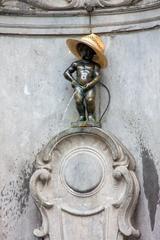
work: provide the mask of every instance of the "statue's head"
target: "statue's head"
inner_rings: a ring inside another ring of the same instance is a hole
[[[105,68],[107,65],[107,60],[105,54],[105,45],[102,40],[98,35],[91,33],[93,34],[83,36],[79,39],[67,39],[67,45],[72,53],[79,59],[81,58],[89,61],[93,60],[95,62],[99,64],[101,68]]]
[[[83,58],[81,59],[88,60],[92,60],[93,56],[96,54],[92,48],[91,48],[87,45],[83,43],[79,43],[77,46],[77,50],[79,53],[79,55]]]

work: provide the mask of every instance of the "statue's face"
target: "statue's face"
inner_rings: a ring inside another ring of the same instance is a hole
[[[82,43],[79,43],[77,47],[79,53],[82,58],[82,59],[87,60],[92,60],[92,59],[95,54],[95,52],[88,46]]]

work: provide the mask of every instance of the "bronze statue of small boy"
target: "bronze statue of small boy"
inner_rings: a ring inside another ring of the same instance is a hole
[[[64,77],[71,82],[71,84],[74,90],[74,97],[79,115],[79,120],[73,125],[82,126],[96,126],[95,105],[96,90],[95,85],[100,81],[101,77],[100,69],[107,66],[107,60],[104,54],[104,45],[100,37],[94,34],[91,34],[81,38],[80,40],[76,39],[68,39],[67,44],[70,50],[79,60],[73,62],[67,69],[64,73]]]

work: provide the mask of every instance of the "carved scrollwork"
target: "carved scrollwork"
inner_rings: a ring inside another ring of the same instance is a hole
[[[113,203],[114,207],[119,209],[118,218],[118,222],[119,230],[123,235],[127,236],[131,236],[139,237],[140,234],[139,231],[134,228],[131,221],[136,205],[138,200],[139,192],[139,185],[136,177],[134,172],[135,168],[135,162],[133,158],[133,157],[124,146],[119,146],[119,158],[118,160],[113,162],[114,171],[113,172],[113,176],[119,183],[123,180],[125,180],[126,186],[125,185],[125,190],[124,192],[117,201]]]
[[[73,7],[78,8],[86,8],[86,6],[100,7],[104,8],[103,7],[111,6],[114,7],[121,6],[130,5],[137,2],[142,1],[140,0],[69,0],[71,1],[67,1],[71,3]]]
[[[38,237],[43,237],[47,235],[48,233],[48,222],[47,209],[49,209],[54,206],[52,201],[47,199],[40,193],[44,191],[42,189],[47,187],[48,184],[51,179],[51,175],[49,171],[46,169],[38,169],[32,176],[30,182],[30,188],[32,196],[33,197],[38,208],[41,214],[42,218],[42,225],[39,229],[35,229],[34,231],[34,235]],[[42,188],[40,192],[40,190],[39,187],[41,184]]]
[[[70,9],[82,8],[86,8],[88,6],[98,7],[99,8],[110,7],[127,6],[135,3],[142,0],[63,0],[59,1],[49,0],[21,0],[13,1],[15,0],[10,1],[6,0],[1,0],[0,2],[0,6],[6,8],[17,8],[18,4],[23,3],[27,5],[32,8],[35,8],[44,10],[48,11]]]
[[[50,179],[51,181],[51,176],[50,172],[46,169],[38,169],[33,175],[30,181],[30,187],[32,195],[35,200],[40,206],[45,206],[43,207],[49,208],[53,206],[53,203],[48,199],[43,197],[41,194],[43,188],[47,188],[47,184],[48,186]],[[41,186],[42,184],[42,188],[41,190],[38,188],[40,184]]]
[[[87,10],[95,9],[92,13],[92,31],[95,33],[129,32],[156,28],[160,26],[160,18],[159,14],[160,4],[160,0],[56,0],[0,0],[0,33],[9,34],[42,35],[71,35],[80,34],[84,35],[90,33],[90,27],[88,19],[88,14]],[[36,21],[40,17],[42,21]],[[4,18],[3,15],[10,16]]]
[[[135,209],[137,202],[139,194],[139,185],[133,171],[129,171],[126,166],[117,166],[113,173],[114,178],[118,181],[120,181],[123,179],[125,180],[126,184],[125,191],[121,197],[113,204],[114,207],[119,208],[118,219],[118,221],[119,231],[126,236],[132,236],[139,237],[140,234],[139,231],[134,228],[131,222],[131,219]]]
[[[63,217],[69,217],[70,221],[75,221],[76,218],[90,219],[90,223],[95,222],[91,220],[99,215],[106,216],[116,222],[114,227],[110,230],[110,226],[105,224],[108,222],[103,218],[101,227],[106,227],[106,231],[110,232],[108,240],[124,240],[126,236],[139,236],[139,231],[134,228],[132,224],[132,216],[136,206],[139,193],[139,185],[135,173],[135,162],[133,157],[123,145],[113,136],[109,133],[105,133],[101,130],[97,128],[88,128],[80,129],[70,129],[59,134],[51,140],[48,144],[38,155],[36,161],[36,170],[31,179],[30,183],[30,187],[32,195],[36,204],[39,209],[42,216],[42,226],[34,231],[35,236],[40,237],[48,236],[49,240],[63,240],[62,232],[63,228],[67,228],[68,220],[64,220]],[[77,229],[80,227],[77,224]]]
[[[113,7],[124,6],[128,6],[136,3],[142,0],[97,0],[97,6],[106,7]]]

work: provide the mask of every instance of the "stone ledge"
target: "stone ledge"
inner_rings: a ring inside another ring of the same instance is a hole
[[[90,32],[89,21],[89,17],[85,15],[78,15],[74,15],[58,16],[24,16],[0,15],[0,33],[3,34],[31,35],[64,35],[87,34]],[[102,12],[97,13],[92,16],[92,31],[95,33],[105,33],[124,32],[128,32],[138,30],[143,30],[158,27],[160,26],[160,8],[154,9],[150,9],[142,11],[114,13],[109,14]]]

